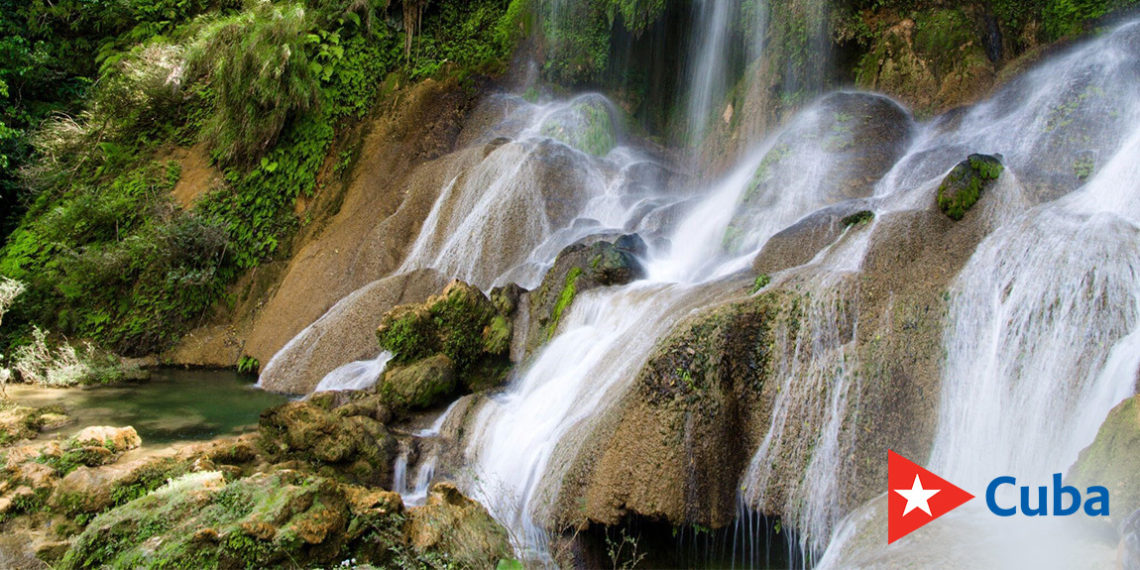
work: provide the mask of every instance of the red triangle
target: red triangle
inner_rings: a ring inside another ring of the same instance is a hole
[[[893,451],[888,450],[888,545],[974,498],[974,496]],[[925,503],[930,508],[930,515],[915,503],[912,503],[912,510],[905,512],[909,501],[899,490],[910,491],[914,489],[918,477],[918,485],[927,492],[937,490],[935,494],[929,495]]]

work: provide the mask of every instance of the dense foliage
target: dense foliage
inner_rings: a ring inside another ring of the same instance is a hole
[[[298,196],[315,193],[319,174],[339,133],[368,113],[386,76],[394,72],[415,79],[442,74],[500,71],[521,31],[525,2],[518,0],[439,1],[426,6],[410,58],[403,57],[404,31],[387,0],[240,1],[236,0],[78,0],[18,2],[0,0],[0,192],[7,216],[6,243],[0,254],[0,274],[27,283],[28,290],[12,308],[0,348],[29,342],[33,324],[70,337],[88,338],[128,355],[162,350],[226,295],[226,286],[248,269],[282,253],[298,221],[292,207]],[[225,180],[189,208],[177,205],[170,196],[182,173],[172,151],[202,143]]]

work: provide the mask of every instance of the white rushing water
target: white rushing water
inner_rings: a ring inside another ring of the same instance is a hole
[[[382,351],[375,359],[351,362],[335,369],[324,377],[313,391],[315,393],[331,391],[362,390],[369,388],[375,385],[385,370],[388,363],[394,355],[387,351]]]
[[[731,59],[733,22],[739,17],[740,8],[737,3],[721,0],[698,0],[693,7],[696,19],[695,31],[690,50],[696,56],[687,73],[690,89],[688,104],[688,127],[691,140],[700,141],[717,107],[723,103],[729,80],[728,63]]]
[[[450,181],[435,204],[399,273],[428,267],[486,289],[513,281],[528,289],[537,286],[559,250],[585,237],[611,231],[632,231],[640,229],[649,213],[672,202],[661,194],[664,169],[654,158],[639,150],[621,143],[620,117],[606,98],[596,94],[586,94],[567,100],[535,105],[518,99],[517,108],[504,122],[524,125],[473,168]]]
[[[937,156],[947,148],[969,146],[1003,154],[1010,171],[1022,187],[1021,197],[1037,206],[1018,213],[1008,211],[994,220],[998,226],[978,247],[951,287],[949,315],[945,330],[939,423],[930,461],[931,469],[980,497],[989,481],[998,475],[1015,475],[1022,484],[1046,485],[1052,473],[1065,473],[1094,436],[1111,408],[1136,392],[1140,363],[1140,108],[1135,86],[1140,77],[1140,24],[1130,23],[1042,65],[991,100],[968,112],[957,129],[947,132],[944,125],[932,125],[914,151],[896,167],[885,195],[903,196],[908,176],[916,187],[920,176],[948,163]],[[1082,539],[1079,521],[1019,519],[998,524],[982,504],[969,505],[928,531],[919,532],[887,550],[875,533],[886,527],[881,498],[854,512],[837,530],[820,566],[827,568],[871,567],[936,561],[944,567],[1061,568],[1090,565],[1113,557],[1112,547]]]
[[[663,163],[624,139],[612,105],[599,94],[537,104],[514,100],[504,138],[489,145],[481,163],[447,182],[399,272],[430,268],[485,288],[512,282],[534,288],[561,249],[587,236],[637,232],[651,244],[644,281],[579,293],[551,340],[515,370],[506,389],[485,399],[465,426],[462,486],[509,529],[520,553],[535,564],[551,563],[546,542],[563,477],[594,424],[629,389],[653,347],[681,319],[725,296],[716,283],[748,267],[755,255],[775,234],[822,208],[854,199],[877,213],[928,209],[938,182],[969,153],[1002,154],[1007,170],[978,208],[987,235],[952,284],[945,332],[939,422],[930,463],[934,470],[978,495],[992,476],[1010,473],[1042,483],[1049,474],[1066,471],[1115,403],[1135,392],[1140,355],[1140,108],[1140,25],[1129,24],[1053,58],[972,108],[917,126],[900,110],[901,149],[883,178],[864,189],[837,186],[835,178],[847,175],[842,139],[846,121],[827,102],[810,105],[751,151],[721,180],[676,190]],[[885,527],[881,497],[850,514],[841,511],[843,465],[858,434],[843,427],[859,409],[860,369],[856,354],[859,277],[878,216],[868,229],[851,230],[809,262],[798,323],[777,323],[772,419],[740,482],[743,518],[757,511],[776,512],[797,531],[801,553],[833,568],[907,562],[932,545],[946,551],[971,534],[997,551],[1000,544],[984,513],[967,508],[947,519],[943,533],[914,534],[914,540],[889,552],[866,536]],[[695,6],[706,29],[695,36],[688,116],[692,130],[700,128],[724,98],[732,26],[741,9],[735,2],[700,2]],[[440,463],[439,448],[403,448],[396,464],[396,489],[412,504],[423,499]],[[324,378],[321,389],[343,389],[375,383],[386,362],[384,353],[375,360],[346,364]],[[1009,527],[1025,553],[1058,535]],[[437,437],[454,405],[429,428],[413,435],[426,441]],[[981,559],[1005,568],[1019,559]],[[789,470],[803,476],[794,481],[775,480]],[[745,556],[744,565],[761,564],[756,556]]]

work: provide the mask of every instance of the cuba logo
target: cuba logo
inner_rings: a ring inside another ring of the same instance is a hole
[[[971,494],[893,451],[888,451],[888,545],[975,498]],[[992,480],[986,488],[986,505],[991,512],[999,517],[1026,516],[1070,516],[1082,511],[1091,517],[1108,517],[1110,513],[1109,491],[1104,486],[1089,486],[1083,495],[1077,488],[1063,484],[1060,473],[1052,475],[1051,485],[1038,487],[1018,486],[1016,478],[1011,476],[1000,476]]]

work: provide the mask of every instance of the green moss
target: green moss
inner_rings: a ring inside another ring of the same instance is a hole
[[[575,266],[570,269],[565,279],[563,287],[560,292],[551,314],[551,318],[547,328],[547,335],[548,339],[553,337],[564,313],[573,302],[577,292],[576,285],[578,278],[582,275],[583,271],[580,267]]]
[[[500,314],[494,317],[484,330],[483,337],[483,349],[486,353],[498,355],[507,353],[510,349],[510,345],[513,334],[513,326],[510,319]]]
[[[845,227],[862,224],[872,221],[874,218],[874,212],[867,210],[863,210],[847,216],[842,219],[841,222]]]
[[[397,363],[407,363],[426,357],[435,352],[440,347],[435,325],[428,315],[409,310],[401,313],[390,313],[384,317],[385,321],[377,331],[378,340],[381,347],[393,353],[393,361]]]
[[[971,155],[966,161],[957,165],[940,185],[937,197],[938,206],[946,215],[955,220],[961,220],[965,214],[980,198],[985,187],[1000,176],[1005,168],[997,158],[981,155]]]
[[[765,274],[761,274],[756,277],[750,290],[750,294],[754,294],[762,289],[771,283],[771,279],[769,275]]]

